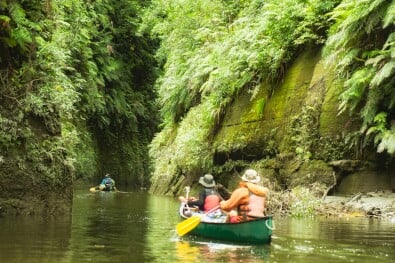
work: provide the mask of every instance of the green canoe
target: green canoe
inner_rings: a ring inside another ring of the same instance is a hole
[[[188,233],[188,235],[193,235],[211,239],[227,241],[240,243],[261,244],[270,244],[271,240],[272,230],[272,216],[267,216],[264,218],[258,219],[256,220],[238,223],[216,223],[200,222],[198,226]]]
[[[232,242],[254,244],[270,244],[271,242],[272,231],[274,227],[273,226],[272,216],[266,216],[266,217],[244,222],[238,223],[221,223],[201,222],[194,229],[190,231],[187,235],[192,236],[204,237],[209,239],[225,241]],[[180,212],[181,217],[185,219],[187,217]]]

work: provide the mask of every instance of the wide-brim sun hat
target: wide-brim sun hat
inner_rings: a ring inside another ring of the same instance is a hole
[[[214,175],[209,174],[205,174],[203,177],[201,177],[200,176],[199,183],[205,187],[213,187],[215,186],[215,182],[213,176]]]
[[[257,171],[256,171],[252,169],[247,169],[244,173],[242,177],[241,178],[242,181],[246,182],[257,183],[261,181],[261,177],[258,175]]]

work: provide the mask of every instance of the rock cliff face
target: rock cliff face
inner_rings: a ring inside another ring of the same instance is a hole
[[[72,184],[72,168],[67,162],[65,149],[62,147],[55,147],[59,142],[60,126],[54,126],[50,129],[38,118],[27,117],[25,121],[13,121],[15,115],[10,114],[6,120],[2,119],[5,124],[0,131],[8,128],[7,132],[13,129],[17,131],[7,147],[0,147],[0,215],[50,215],[69,214],[71,210],[73,193]],[[7,127],[9,123],[14,123],[14,125]],[[0,110],[0,118],[3,116]]]
[[[338,115],[338,96],[342,90],[342,84],[335,82],[329,66],[324,65],[321,59],[321,50],[313,49],[302,53],[285,73],[281,82],[274,86],[262,83],[258,93],[253,96],[247,91],[239,96],[229,108],[214,139],[214,166],[219,171],[225,171],[231,162],[232,171],[215,173],[217,180],[231,188],[236,185],[240,172],[247,167],[253,167],[282,189],[292,188],[299,185],[319,184],[327,189],[332,187],[332,193],[345,194],[363,191],[372,191],[388,189],[395,189],[393,168],[394,158],[377,155],[374,150],[360,151],[360,145],[346,142],[358,127],[358,120],[351,117],[346,113]],[[196,174],[186,172],[184,177],[173,180],[168,179],[172,184],[174,194],[180,193],[183,186],[197,181]],[[349,169],[345,167],[356,160],[358,164]],[[153,188],[157,187],[154,182]]]

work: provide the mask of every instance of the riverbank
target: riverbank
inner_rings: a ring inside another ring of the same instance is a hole
[[[331,196],[323,194],[315,188],[304,188],[302,187],[280,192],[272,192],[268,200],[268,212],[275,215],[284,216],[306,217],[320,216],[344,218],[357,217],[367,217],[384,219],[388,219],[395,222],[395,193],[388,191],[381,191],[361,193],[357,193],[353,195],[343,196]]]
[[[395,221],[395,193],[388,191],[377,191],[379,192],[358,193],[354,195],[350,196],[326,196],[322,201],[322,205],[321,209],[323,214],[332,215],[340,217],[361,216],[379,218],[386,218]]]

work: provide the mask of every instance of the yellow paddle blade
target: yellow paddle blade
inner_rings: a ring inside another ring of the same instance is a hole
[[[195,215],[197,216],[193,216],[177,224],[176,229],[177,234],[180,236],[182,236],[193,230],[200,222],[201,218],[201,216]]]

